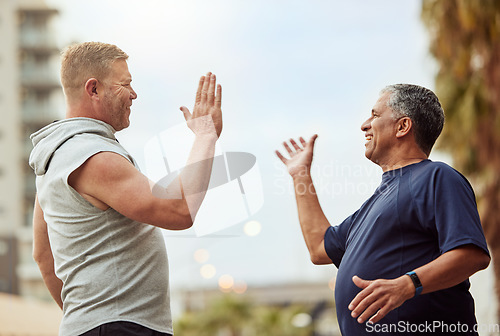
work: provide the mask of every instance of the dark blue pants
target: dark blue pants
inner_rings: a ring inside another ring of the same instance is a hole
[[[104,324],[97,327],[86,332],[79,336],[172,336],[172,335],[156,331],[135,323],[123,321],[118,321]]]

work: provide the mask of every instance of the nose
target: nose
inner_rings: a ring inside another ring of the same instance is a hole
[[[137,98],[137,94],[133,88],[131,88],[130,95],[131,99],[133,100]]]
[[[371,128],[371,118],[368,119],[364,122],[362,123],[361,128],[362,131],[365,132]]]

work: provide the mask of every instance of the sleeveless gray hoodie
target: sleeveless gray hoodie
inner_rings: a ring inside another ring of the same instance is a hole
[[[47,225],[49,238],[54,258],[56,276],[62,280],[63,317],[59,336],[79,335],[104,323],[119,321],[133,322],[161,332],[173,333],[169,297],[168,262],[164,240],[160,228],[131,220],[111,208],[105,211],[95,208],[68,184],[68,176],[89,158],[99,152],[108,151],[121,155],[137,166],[134,160],[116,140],[113,127],[103,122],[87,118],[72,118],[52,123],[31,136],[34,147],[30,157],[30,165],[35,171],[38,197]]]

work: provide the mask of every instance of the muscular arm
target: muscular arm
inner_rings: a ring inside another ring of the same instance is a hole
[[[44,282],[53,298],[62,310],[63,305],[61,297],[62,281],[55,275],[54,268],[54,261],[48,236],[47,229],[47,225],[43,217],[43,212],[36,197],[34,208],[33,227],[33,257],[36,262],[37,263],[43,278]]]
[[[326,231],[330,225],[320,206],[319,202],[310,173],[310,169],[312,161],[314,144],[317,136],[315,134],[308,143],[302,138],[300,138],[302,148],[293,140],[289,141],[295,149],[293,150],[284,142],[284,146],[291,158],[287,160],[280,152],[276,151],[277,155],[287,167],[289,172],[293,179],[300,225],[311,259],[314,264],[329,264],[333,262],[327,255],[324,245],[324,236]]]
[[[487,267],[491,258],[481,249],[473,245],[463,245],[445,253],[431,262],[414,270],[417,274],[422,284],[423,289],[422,294],[428,293],[452,287],[462,282],[478,271]],[[395,279],[388,280],[382,279],[371,281],[361,279],[357,276],[353,277],[354,284],[363,289],[354,299],[349,305],[353,318],[358,318],[358,322],[362,323],[370,319],[371,322],[377,322],[394,309],[400,306],[407,300],[411,298],[415,295],[415,288],[409,276],[404,275]]]
[[[192,224],[195,216],[204,198],[211,174],[215,143],[222,129],[221,112],[221,87],[217,86],[217,96],[215,96],[215,75],[210,74],[201,78],[196,96],[195,107],[192,115],[186,107],[181,107],[188,125],[195,134],[195,140],[189,156],[186,168],[180,173],[180,179],[175,182],[181,187],[182,199],[173,199],[156,197],[151,190],[150,181],[127,160],[118,154],[110,152],[100,152],[90,158],[80,167],[71,174],[68,180],[69,184],[86,199],[99,208],[104,209],[111,207],[122,214],[134,220],[167,229],[178,230],[189,228]],[[168,189],[163,195],[169,194]]]

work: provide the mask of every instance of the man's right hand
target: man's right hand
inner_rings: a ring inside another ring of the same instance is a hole
[[[192,115],[187,107],[183,106],[180,108],[183,113],[189,128],[197,135],[213,135],[220,136],[222,129],[222,120],[221,101],[222,89],[220,84],[216,86],[216,76],[209,71],[207,75],[200,78],[199,84],[195,99],[195,103]],[[215,90],[217,91],[215,95]]]
[[[290,147],[286,142],[283,142],[283,145],[290,156],[289,160],[278,151],[274,151],[280,159],[287,167],[289,173],[293,178],[307,174],[309,174],[313,158],[314,143],[317,137],[316,134],[311,137],[307,143],[302,137],[298,138],[302,146],[302,147],[298,145],[296,141],[290,138],[290,143],[293,147],[293,151]]]

